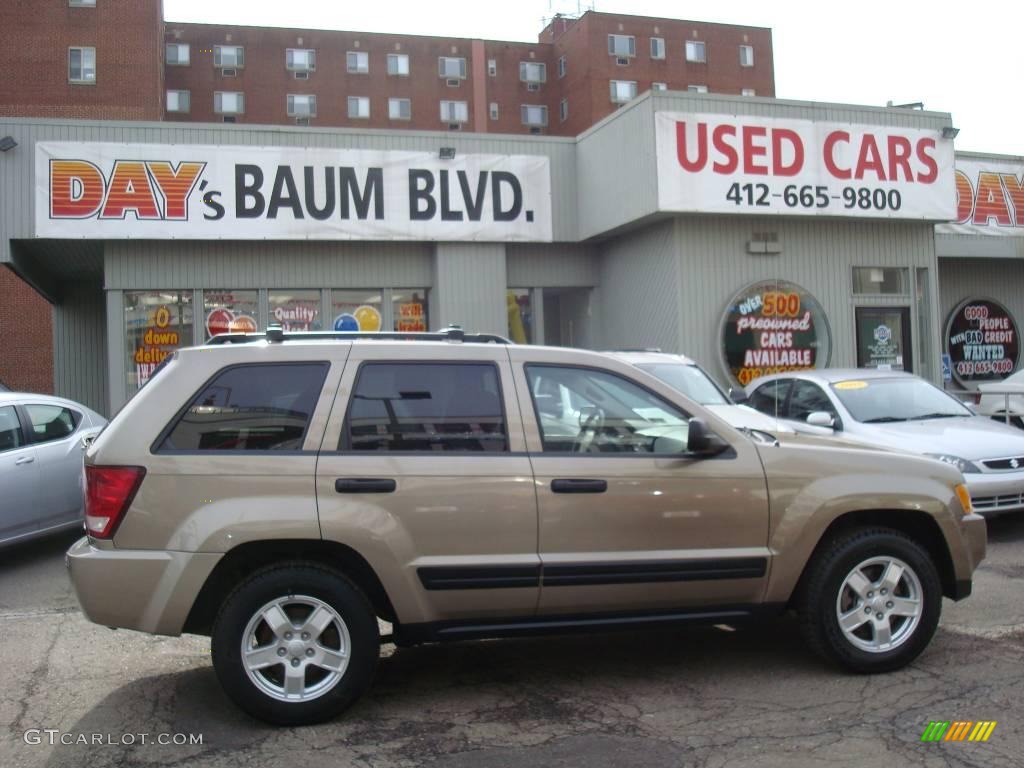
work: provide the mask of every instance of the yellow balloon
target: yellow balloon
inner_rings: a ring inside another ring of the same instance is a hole
[[[369,305],[362,305],[354,310],[352,314],[356,318],[360,331],[371,332],[376,332],[381,330],[382,320],[380,312],[375,308]]]

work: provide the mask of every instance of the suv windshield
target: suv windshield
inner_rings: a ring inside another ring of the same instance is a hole
[[[701,405],[727,405],[732,403],[714,382],[702,369],[695,365],[679,363],[648,363],[635,366],[646,371]]]
[[[971,412],[952,397],[922,379],[904,378],[852,380],[837,382],[832,385],[833,390],[854,419],[866,423],[876,423],[970,416]]]

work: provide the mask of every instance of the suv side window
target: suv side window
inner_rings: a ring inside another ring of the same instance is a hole
[[[788,407],[789,419],[804,421],[810,413],[821,411],[829,413],[833,418],[839,418],[832,403],[824,392],[814,383],[802,380],[794,380]]]
[[[2,406],[0,409],[0,452],[15,449],[25,444],[21,426],[17,412],[13,406]]]
[[[792,379],[781,379],[767,382],[753,391],[748,401],[748,405],[765,414],[782,418],[786,416],[785,410],[786,400],[792,383]]]
[[[625,378],[609,372],[592,369],[536,364],[525,367],[541,434],[543,452],[648,454],[655,453],[677,453],[686,447],[689,417],[677,408]]]
[[[301,451],[307,427],[321,392],[329,366],[325,361],[324,362],[239,365],[225,368],[209,381],[192,400],[162,441],[158,450],[201,451]]]
[[[25,409],[29,416],[32,428],[32,438],[34,442],[48,442],[62,439],[72,434],[80,423],[82,418],[81,414],[64,407],[55,405],[33,404],[26,404]]]
[[[508,433],[498,369],[493,363],[367,363],[361,365],[353,391],[339,448],[343,451],[466,452],[504,452],[508,450]]]

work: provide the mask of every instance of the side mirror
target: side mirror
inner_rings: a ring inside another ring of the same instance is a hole
[[[733,403],[738,405],[748,403],[749,398],[745,390],[741,388],[730,388],[728,392],[728,396]]]
[[[835,427],[835,419],[831,414],[821,411],[817,411],[809,414],[806,418],[806,423],[811,426],[834,429]]]
[[[715,456],[725,450],[728,446],[725,442],[711,431],[704,420],[699,418],[692,418],[688,423],[688,430],[686,450],[688,454],[699,456]]]

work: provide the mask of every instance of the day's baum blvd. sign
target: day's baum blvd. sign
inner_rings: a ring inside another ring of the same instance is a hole
[[[61,238],[238,239],[307,239],[551,241],[552,225],[549,158],[530,155],[460,155],[448,161],[426,152],[268,147],[39,142],[36,146],[36,236]]]

